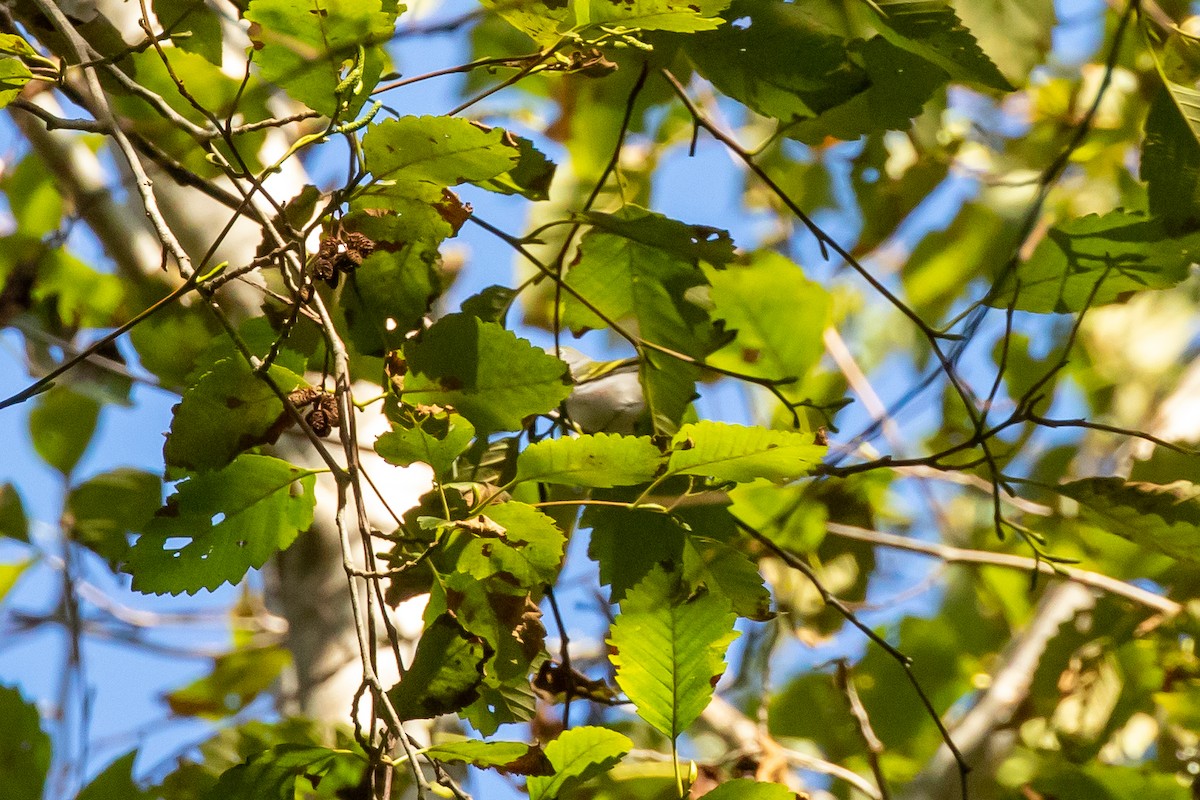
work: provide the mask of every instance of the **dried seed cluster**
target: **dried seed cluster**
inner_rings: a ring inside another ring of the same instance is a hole
[[[337,274],[353,272],[375,249],[375,242],[364,234],[356,232],[351,232],[340,236],[327,236],[322,238],[313,269],[315,278],[328,281],[335,279]]]
[[[330,434],[333,428],[341,426],[340,412],[334,395],[321,389],[313,387],[306,387],[294,391],[289,394],[289,400],[298,408],[311,407],[305,416],[305,420],[319,437],[324,437]]]

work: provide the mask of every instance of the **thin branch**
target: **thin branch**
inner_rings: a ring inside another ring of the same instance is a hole
[[[837,663],[836,682],[844,696],[852,716],[855,720],[861,737],[868,751],[868,760],[875,778],[880,800],[890,800],[890,792],[880,759],[885,747],[874,731],[867,712],[857,692],[847,659],[839,659]]]

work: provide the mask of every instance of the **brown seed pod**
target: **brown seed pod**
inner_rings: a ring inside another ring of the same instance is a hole
[[[326,413],[321,407],[317,406],[310,410],[306,416],[305,419],[318,437],[324,437],[331,433],[332,425]]]

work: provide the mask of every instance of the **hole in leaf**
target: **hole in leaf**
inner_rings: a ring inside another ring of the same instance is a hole
[[[176,555],[178,555],[178,551],[185,547],[189,543],[189,539],[185,537],[170,537],[163,542],[163,549],[166,551],[176,551]]]
[[[212,516],[211,520],[211,524],[215,526],[219,524],[225,520],[226,516],[223,512],[218,512]]]
[[[731,23],[732,26],[740,30],[744,30],[750,28],[752,24],[752,19],[748,16],[742,16]]]

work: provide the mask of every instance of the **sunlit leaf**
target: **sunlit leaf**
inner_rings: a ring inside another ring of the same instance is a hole
[[[289,546],[313,521],[315,473],[267,456],[243,455],[222,469],[193,476],[178,484],[177,490],[147,525],[129,551],[123,569],[133,575],[134,590],[154,594],[193,594],[202,589],[213,590],[225,582],[238,583],[249,569],[261,567],[271,555]]]
[[[653,477],[661,464],[662,454],[648,437],[633,437],[603,434],[545,440],[533,444],[522,451],[517,461],[517,480],[598,488],[631,485],[647,482]]]
[[[446,761],[466,762],[476,767],[496,769],[499,773],[536,776],[553,774],[554,768],[540,746],[517,742],[488,742],[473,740],[440,743],[424,749],[424,754],[437,760]]]
[[[378,0],[251,0],[243,16],[252,23],[250,34],[254,44],[253,57],[265,79],[285,89],[292,98],[327,116],[343,113],[352,118],[366,101],[365,90],[374,87],[383,69],[384,57],[377,45],[387,39],[393,30],[396,14],[395,3],[383,4]],[[339,97],[336,90],[349,71],[359,52],[362,47],[361,80],[364,90]],[[343,102],[347,104],[344,110],[338,107]]]
[[[760,478],[776,481],[791,480],[809,474],[825,454],[826,447],[815,443],[811,434],[742,426],[710,421],[684,425],[673,439],[667,469],[667,475],[696,475],[710,477],[720,481],[750,481]]]
[[[527,785],[531,800],[553,800],[565,789],[586,781],[612,768],[633,748],[633,742],[623,734],[603,727],[582,726],[564,731],[545,747],[545,754],[554,768],[553,776],[529,778]]]
[[[689,595],[682,591],[678,576],[659,567],[650,572],[645,579],[627,593],[611,629],[610,646],[618,684],[635,706],[640,717],[665,736],[676,738],[694,722],[710,701],[715,683],[725,669],[724,652],[738,634],[732,629],[736,617],[722,598],[711,593],[699,592]]]
[[[430,464],[436,476],[443,477],[449,472],[456,458],[466,451],[475,436],[475,427],[461,415],[442,409],[426,409],[409,406],[397,406],[386,411],[393,424],[393,430],[380,436],[375,442],[375,450],[384,459],[399,466],[407,466],[418,462]]]
[[[745,777],[724,782],[703,796],[709,800],[795,800],[799,795],[780,784],[757,781]]]

